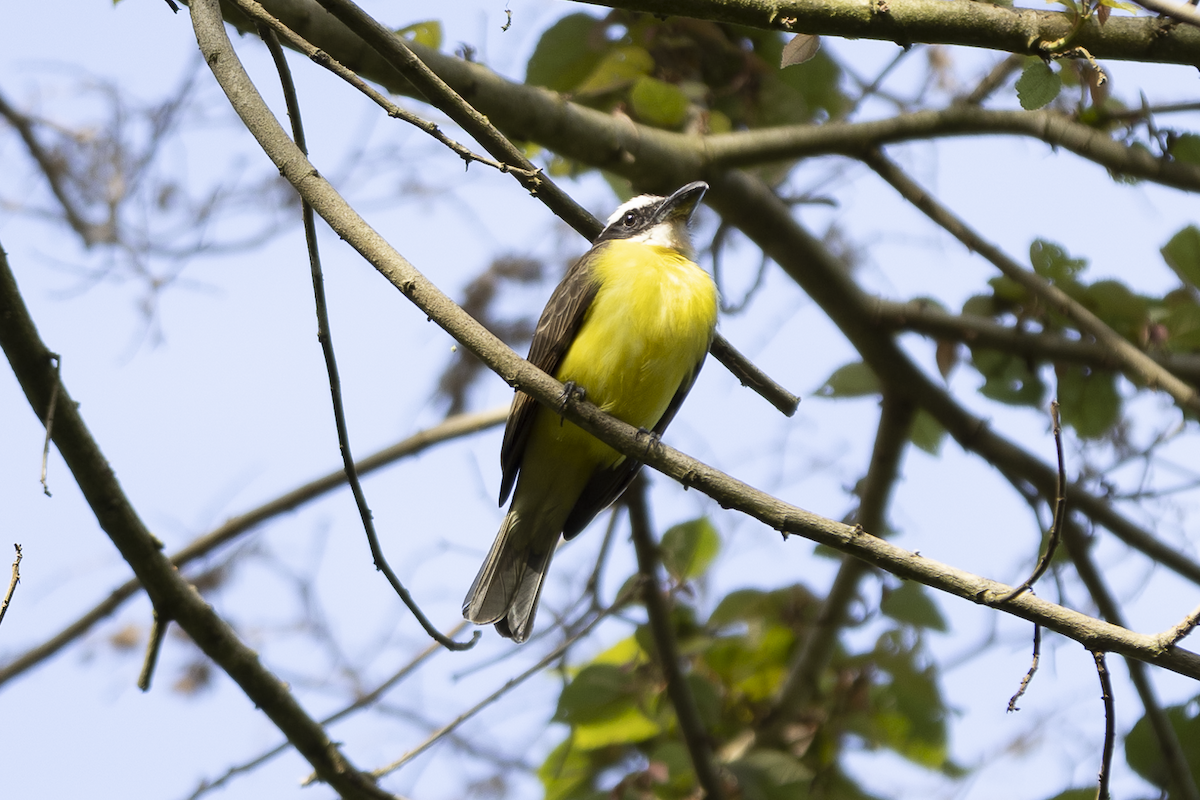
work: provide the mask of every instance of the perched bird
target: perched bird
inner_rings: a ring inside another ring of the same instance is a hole
[[[642,195],[618,207],[593,245],[570,269],[553,293],[538,322],[527,359],[563,383],[577,387],[598,407],[631,425],[661,435],[675,415],[700,370],[716,330],[718,298],[713,279],[694,263],[688,224],[708,185],[693,181],[667,197]],[[463,617],[476,624],[494,624],[501,635],[520,643],[530,635],[543,582],[560,535],[571,540],[627,488],[641,466],[518,390],[510,411],[501,451],[501,506],[512,492],[511,505],[489,553],[464,600]]]

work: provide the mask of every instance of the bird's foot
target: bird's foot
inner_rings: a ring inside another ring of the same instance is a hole
[[[586,399],[587,392],[585,388],[577,384],[573,381],[568,381],[564,384],[564,388],[559,400],[560,405],[560,409],[565,409],[568,404],[573,401],[582,401]]]
[[[657,432],[643,427],[639,427],[637,434],[638,439],[645,437],[646,441],[645,452],[648,453],[661,442],[661,435]]]

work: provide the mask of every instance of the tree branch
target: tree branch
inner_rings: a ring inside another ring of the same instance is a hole
[[[1065,113],[1049,110],[1033,111],[984,109],[967,103],[954,103],[945,108],[917,111],[878,120],[774,127],[702,137],[705,164],[710,167],[746,167],[774,161],[836,154],[858,159],[882,145],[947,137],[1007,134],[1037,139],[1055,148],[1065,149],[1116,174],[1140,178],[1187,191],[1200,191],[1200,165],[1156,157],[1144,148],[1131,147],[1113,139],[1106,131],[1080,123]],[[685,140],[683,134],[671,134]]]
[[[296,509],[346,484],[346,470],[338,469],[228,520],[213,530],[198,537],[169,557],[172,565],[178,569],[201,558],[245,533],[278,516]],[[365,475],[403,458],[420,453],[434,445],[496,426],[507,419],[508,407],[499,407],[488,411],[458,415],[404,439],[356,462],[358,474]],[[135,577],[111,591],[109,596],[49,639],[0,666],[0,687],[57,653],[73,641],[83,636],[97,624],[113,614],[143,587]]]
[[[12,565],[10,582],[6,591],[0,604],[0,622],[1,624],[20,580],[19,566],[22,559],[22,548],[20,544],[14,544],[16,554],[15,559]]]
[[[1171,796],[1180,800],[1200,800],[1200,795],[1188,764],[1187,758],[1173,726],[1158,700],[1144,663],[1126,658],[1129,675],[1145,711],[1164,761],[1172,789]],[[1125,625],[1120,606],[1105,582],[1090,553],[1090,545],[1084,532],[1068,517],[1063,524],[1063,542],[1080,577],[1102,617],[1113,624]]]
[[[659,586],[658,569],[660,558],[652,530],[646,503],[646,479],[640,475],[624,495],[624,503],[629,511],[631,530],[641,582],[642,598],[646,608],[660,668],[666,681],[666,689],[699,784],[708,800],[724,800],[725,788],[713,757],[711,737],[700,718],[695,699],[680,665],[680,653],[674,634],[668,602]]]
[[[54,442],[99,523],[142,583],[154,607],[178,623],[207,656],[219,665],[290,740],[326,782],[346,798],[391,798],[349,763],[319,725],[308,716],[284,684],[262,665],[258,658],[177,571],[161,551],[161,544],[147,529],[122,490],[113,471],[80,416],[77,406],[60,382]],[[21,297],[6,257],[0,248],[0,344],[37,418],[43,419],[56,378],[49,349],[43,343]]]
[[[974,3],[947,3],[940,0],[890,0],[879,3],[844,0],[656,0],[582,0],[593,4],[667,16],[682,16],[781,31],[891,41],[903,46],[920,43],[970,46],[1037,56],[1046,55],[1045,45],[1061,39],[1071,32],[1076,20],[1072,13],[1043,11]],[[1110,17],[1102,27],[1094,16],[1082,24],[1070,44],[1086,48],[1095,58],[1194,65],[1200,45],[1200,30],[1151,18]]]
[[[1124,365],[1111,350],[1096,342],[1083,339],[1070,339],[1055,333],[1027,331],[983,317],[953,314],[928,301],[895,302],[879,298],[870,298],[871,312],[876,323],[892,331],[914,331],[938,340],[963,342],[970,346],[997,350],[1030,359],[1060,363],[1080,364],[1098,369],[1121,371]],[[1200,385],[1200,356],[1192,354],[1155,352],[1145,354],[1164,369],[1195,385]]]

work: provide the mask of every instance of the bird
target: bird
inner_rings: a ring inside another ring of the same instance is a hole
[[[696,263],[688,225],[709,185],[696,180],[666,196],[642,195],[625,202],[612,214],[590,249],[569,268],[539,317],[527,360],[611,415],[658,438],[673,419],[701,369],[717,328],[718,294],[714,279]],[[500,505],[513,498],[493,544],[463,602],[463,618],[478,625],[494,624],[500,635],[521,644],[530,636],[544,580],[560,536],[570,541],[628,487],[642,466],[518,390],[511,406],[502,443]]]

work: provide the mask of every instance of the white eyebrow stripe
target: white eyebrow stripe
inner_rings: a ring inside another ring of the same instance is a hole
[[[607,220],[604,226],[608,227],[622,218],[624,214],[632,210],[654,206],[661,202],[666,198],[659,196],[646,194],[634,197],[617,208]]]

